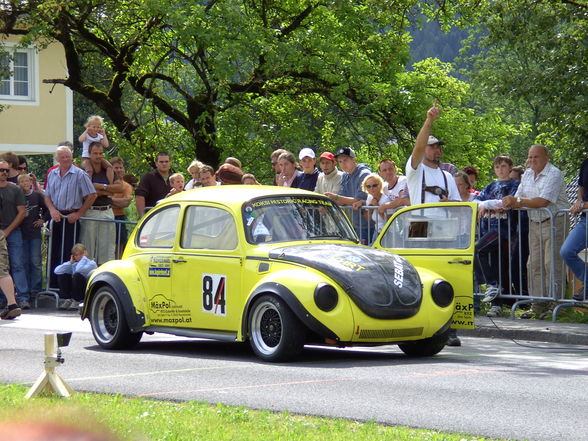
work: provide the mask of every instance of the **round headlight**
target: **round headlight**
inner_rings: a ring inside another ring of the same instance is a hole
[[[326,312],[333,310],[336,306],[338,302],[338,294],[336,290],[333,286],[326,284],[319,284],[316,289],[314,295],[314,299],[317,306],[322,310]]]
[[[437,305],[441,307],[445,307],[449,306],[452,302],[454,298],[454,292],[451,284],[444,280],[437,280],[432,284],[431,292],[433,300]]]

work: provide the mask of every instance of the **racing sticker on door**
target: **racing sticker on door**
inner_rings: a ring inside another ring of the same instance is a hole
[[[157,294],[149,299],[149,310],[151,314],[151,323],[155,325],[159,324],[164,325],[175,325],[182,326],[182,324],[188,324],[192,322],[191,313],[190,309],[187,308],[162,294]]]
[[[163,256],[152,256],[148,270],[148,277],[171,277],[171,261],[169,257]]]
[[[202,274],[202,308],[203,312],[213,314],[219,316],[226,316],[226,275],[212,274]]]

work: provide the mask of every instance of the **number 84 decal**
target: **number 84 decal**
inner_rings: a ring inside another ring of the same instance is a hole
[[[226,276],[217,274],[202,274],[202,306],[203,312],[221,316],[226,316]]]

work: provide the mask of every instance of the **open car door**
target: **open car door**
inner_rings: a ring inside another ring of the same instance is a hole
[[[477,203],[448,202],[444,203],[427,204],[410,206],[396,212],[388,221],[373,246],[401,255],[415,266],[428,269],[440,275],[453,286],[455,297],[454,313],[451,328],[474,329],[473,288],[473,272]]]

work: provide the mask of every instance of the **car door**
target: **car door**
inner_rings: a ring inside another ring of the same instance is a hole
[[[384,249],[403,256],[416,267],[426,268],[440,275],[453,286],[455,295],[455,306],[452,327],[470,329],[474,328],[473,291],[473,270],[475,241],[476,211],[477,203],[467,203],[449,202],[411,206],[396,212],[391,218],[375,242],[374,247]]]
[[[180,209],[180,205],[170,205],[157,209],[153,209],[147,214],[147,218],[140,226],[136,238],[136,245],[140,252],[134,254],[129,258],[133,261],[143,283],[144,300],[146,307],[144,312],[148,321],[153,325],[166,325],[173,313],[174,300],[171,295],[171,290],[173,273],[172,264],[173,253],[176,240]]]
[[[172,259],[172,269],[174,276],[172,283],[172,290],[183,312],[181,318],[175,326],[228,332],[232,335],[239,328],[243,300],[240,295],[241,281],[241,259],[238,235],[233,215],[227,208],[202,205],[188,205],[184,213],[181,237]]]

